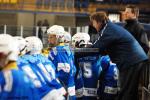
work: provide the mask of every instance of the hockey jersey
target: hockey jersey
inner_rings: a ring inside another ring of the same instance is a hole
[[[7,68],[11,68],[12,69],[8,69],[0,71],[0,100],[17,100],[15,99],[20,100],[40,100],[40,98],[39,97],[36,89],[29,79],[25,74],[25,73],[20,70],[16,69],[13,68],[15,68],[17,64],[14,64],[12,63],[8,65]]]
[[[78,72],[76,76],[77,76],[75,80],[76,88],[76,95],[78,100],[95,100],[97,99],[97,95],[98,81],[101,71],[102,70],[100,64],[100,57],[98,53],[92,53],[92,55],[90,55],[88,54],[90,53],[86,54],[82,56],[75,56],[77,57],[76,60],[77,64],[76,65],[78,68],[77,72]]]
[[[58,77],[56,75],[55,70],[56,72],[56,67],[54,65],[49,59],[44,56],[40,54],[36,54],[38,55],[33,55],[34,57],[38,59],[39,63],[37,63],[37,66],[39,66],[39,68],[42,68],[40,69],[44,71],[42,71],[44,75],[45,74],[47,73],[47,77],[46,80],[47,78],[47,83],[49,86],[54,88],[58,90],[61,94],[61,95],[65,95],[66,93],[65,88],[63,87],[58,79]],[[48,78],[48,77],[50,74],[51,79]],[[44,67],[45,67],[46,70],[44,70]],[[48,74],[49,72],[49,75]]]
[[[76,87],[76,94],[78,98],[78,100],[94,100],[99,99],[96,97],[99,97],[100,100],[105,100],[102,98],[106,98],[109,100],[113,100],[117,94],[118,84],[118,70],[116,64],[112,63],[111,62],[109,56],[100,56],[98,53],[94,52],[86,52],[82,53],[77,53],[75,54],[77,70],[77,74],[75,79]],[[98,93],[98,96],[97,95]]]
[[[119,72],[117,67],[116,64],[112,63],[110,60],[109,56],[102,56],[100,60],[102,69],[101,77],[100,78],[100,82],[98,90],[98,95],[100,100],[115,100],[115,98],[118,92],[118,78]]]
[[[53,67],[50,65],[44,66],[42,62],[41,63],[39,59],[42,59],[37,55],[27,55],[29,54],[25,55],[20,58],[19,57],[18,64],[19,68],[23,70],[30,78],[34,84],[37,88],[39,92],[40,97],[42,98],[54,89],[60,89],[62,87],[55,79],[55,74],[53,70],[54,66]]]
[[[66,89],[68,93],[71,98],[75,99],[75,88],[74,77],[76,72],[76,68],[74,64],[74,56],[69,46],[62,45],[58,45],[60,46],[57,46],[53,48],[52,49],[49,54],[48,58],[53,62],[56,67],[56,73],[59,79],[63,85]]]

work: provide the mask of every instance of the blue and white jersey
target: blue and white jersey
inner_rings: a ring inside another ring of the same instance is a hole
[[[33,55],[34,57],[38,59],[39,62],[35,64],[41,68],[43,74],[47,74],[47,75],[44,76],[46,76],[45,79],[47,80],[47,84],[51,87],[57,89],[61,94],[65,95],[66,93],[65,89],[64,88],[59,81],[56,75],[55,70],[56,72],[56,67],[54,65],[49,59],[44,56],[40,54],[36,54],[38,55]],[[50,76],[51,78],[52,79],[49,78]],[[48,72],[49,74],[48,76]]]
[[[35,62],[36,63],[38,63],[38,60],[33,57],[34,56],[29,55],[25,55],[23,56],[22,56],[19,58],[17,64],[18,62],[18,67],[26,73],[26,74],[31,80],[37,89],[39,93],[40,97],[41,98],[42,98],[52,90],[54,88],[51,88],[51,87],[47,85],[47,80],[45,80],[45,77],[47,77],[43,75],[47,75],[47,73],[45,74],[41,73],[41,70],[39,70],[40,68],[36,66]]]
[[[74,56],[69,46],[65,46],[63,45],[61,46],[57,46],[53,48],[52,49],[49,54],[48,58],[53,62],[56,67],[56,73],[59,79],[66,89],[67,89],[69,96],[72,96],[74,98],[73,96],[75,96],[75,88],[74,77],[76,72],[76,68],[74,64]]]
[[[110,60],[109,56],[102,56],[101,59],[101,65],[103,73],[103,78],[100,78],[103,80],[100,80],[100,83],[98,91],[98,95],[100,98],[100,100],[104,100],[104,98],[106,99],[107,97],[107,100],[114,100],[114,99],[116,96],[118,92],[118,80],[119,72],[117,67],[116,64],[112,63]]]
[[[20,70],[12,69],[8,70],[4,70],[0,71],[0,100],[40,100],[39,96],[38,95],[37,91],[33,84],[32,84],[30,80],[25,74],[25,73]]]
[[[97,98],[97,94],[98,82],[101,71],[102,70],[100,64],[100,57],[98,53],[94,53],[96,54],[92,54],[92,56],[87,55],[81,56],[83,57],[78,56],[78,58],[76,58],[78,64],[76,64],[78,68],[77,67],[78,71],[77,76],[75,81],[76,85],[76,95],[79,100],[96,100]]]

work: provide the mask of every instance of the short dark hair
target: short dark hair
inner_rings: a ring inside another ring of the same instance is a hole
[[[100,22],[103,23],[108,21],[108,18],[105,12],[97,12],[93,13],[90,17],[91,22],[93,20],[95,20],[96,22]]]
[[[139,14],[139,8],[137,6],[133,5],[127,5],[126,8],[130,8],[132,13],[134,13],[138,18]]]

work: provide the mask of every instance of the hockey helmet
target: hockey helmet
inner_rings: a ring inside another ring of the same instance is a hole
[[[7,60],[12,61],[16,61],[18,57],[19,52],[18,47],[18,45],[14,38],[10,35],[6,34],[0,34],[0,53],[2,53],[6,55],[8,55]]]
[[[26,46],[26,52],[30,54],[39,54],[43,48],[43,46],[42,42],[39,38],[34,36],[29,36],[31,37],[26,37],[25,40],[27,45]]]
[[[57,42],[64,42],[64,35],[65,31],[63,26],[58,25],[54,25],[52,26],[47,30],[47,34],[50,35],[56,35],[57,40],[59,41]]]

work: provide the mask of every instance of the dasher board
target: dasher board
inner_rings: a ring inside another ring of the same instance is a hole
[[[99,48],[77,48],[73,49],[74,51],[75,52],[86,52],[89,53],[87,52],[93,53],[91,52],[96,53],[100,52],[99,51]]]

